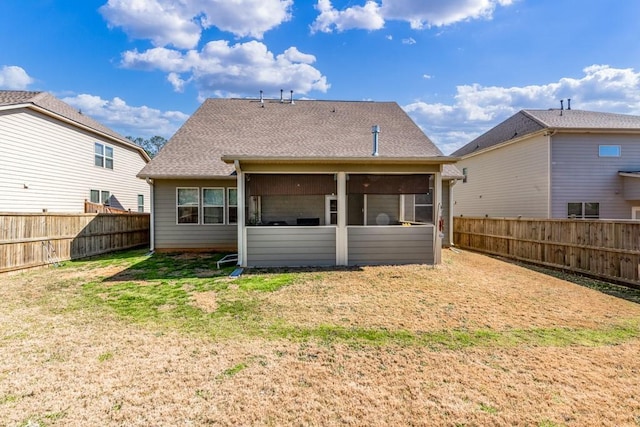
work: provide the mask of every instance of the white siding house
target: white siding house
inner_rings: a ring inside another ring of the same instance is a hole
[[[452,154],[460,158],[458,165],[465,177],[453,190],[453,216],[482,217],[639,219],[640,210],[640,117],[635,116],[575,110],[523,110],[498,125]]]
[[[143,180],[136,177],[137,172],[145,166],[150,159],[141,148],[47,93],[43,92],[0,91],[0,212],[84,212],[84,201],[105,202],[116,208],[134,211],[150,212],[150,186]]]

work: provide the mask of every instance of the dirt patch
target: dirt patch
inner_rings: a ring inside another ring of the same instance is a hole
[[[78,304],[83,285],[109,269],[84,271],[54,270],[4,277],[0,292],[0,417],[7,426],[26,425],[29,421],[48,426],[86,425],[129,426],[166,425],[495,425],[533,426],[636,425],[640,422],[640,339],[630,339],[621,344],[561,347],[525,345],[513,347],[470,347],[457,350],[437,349],[416,345],[364,345],[360,343],[254,339],[222,340],[132,323],[108,310],[85,309]],[[478,254],[445,252],[442,266],[367,267],[360,270],[300,274],[304,282],[258,294],[264,317],[300,326],[337,325],[389,330],[438,331],[449,328],[503,331],[512,328],[598,328],[640,319],[640,306]],[[191,292],[192,303],[206,312],[216,310],[216,292]]]

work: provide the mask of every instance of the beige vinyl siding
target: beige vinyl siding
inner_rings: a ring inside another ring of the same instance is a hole
[[[336,266],[336,228],[331,226],[325,227],[302,227],[274,226],[272,227],[247,227],[246,231],[247,237],[247,265],[251,267],[268,267],[285,266],[289,267],[300,266]]]
[[[109,191],[125,209],[138,210],[138,195],[144,195],[146,213],[150,211],[150,190],[147,183],[135,176],[146,163],[139,152],[34,111],[22,109],[0,111],[0,187],[0,212],[42,212],[44,208],[50,212],[84,212],[84,199],[90,199],[90,189]],[[114,151],[114,170],[94,166],[94,145],[95,141],[112,147]]]
[[[419,263],[430,264],[434,263],[433,225],[425,226],[394,226],[348,227],[348,265],[401,264]]]
[[[558,134],[553,137],[552,144],[552,214],[553,218],[567,218],[567,204],[571,202],[600,202],[600,219],[631,219],[631,207],[636,203],[625,199],[624,178],[618,175],[620,170],[640,170],[640,140],[638,136],[628,135]],[[619,145],[621,149],[621,157],[599,157],[599,145]]]
[[[549,183],[548,179],[549,159],[547,136],[538,136],[510,144],[462,159],[456,166],[461,170],[467,167],[467,182],[458,182],[451,193],[454,200],[453,212],[454,216],[524,217],[543,218],[548,217]]]
[[[218,251],[235,251],[237,247],[237,225],[215,224],[177,224],[177,210],[176,189],[185,187],[202,189],[215,187],[236,188],[237,182],[234,178],[229,180],[154,180],[154,226],[155,230],[154,239],[154,245],[156,250],[190,249]],[[200,211],[200,222],[202,222],[202,212]]]
[[[319,218],[320,226],[325,224],[325,195],[312,195],[308,196],[261,196],[262,218],[262,222],[267,224],[271,221],[286,221],[288,225],[297,225],[297,218]]]

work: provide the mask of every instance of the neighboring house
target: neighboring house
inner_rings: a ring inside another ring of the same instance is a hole
[[[157,155],[138,175],[153,180],[152,245],[155,250],[220,250],[237,252],[240,266],[321,266],[402,263],[439,263],[442,243],[438,227],[442,204],[444,190],[449,188],[448,182],[443,186],[443,168],[451,179],[458,175],[452,158],[444,156],[396,103],[294,100],[207,99]]]
[[[627,115],[565,109],[522,110],[452,154],[460,158],[457,165],[466,177],[454,187],[454,216],[495,217],[636,219],[640,219],[640,117]]]
[[[150,188],[145,181],[136,177],[137,173],[150,159],[143,149],[48,93],[44,92],[12,91],[0,91],[0,212],[84,212],[84,201],[107,203],[114,208],[150,212]]]

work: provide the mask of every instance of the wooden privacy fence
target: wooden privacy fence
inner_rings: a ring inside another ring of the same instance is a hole
[[[150,219],[149,214],[66,214],[44,213],[42,214],[0,214],[0,273],[39,266],[61,261],[86,257],[149,244],[149,231]]]
[[[574,220],[514,219],[455,217],[453,222],[454,230],[454,244],[460,247],[509,258],[590,275],[604,279],[627,283],[636,286],[640,286],[640,221]]]

